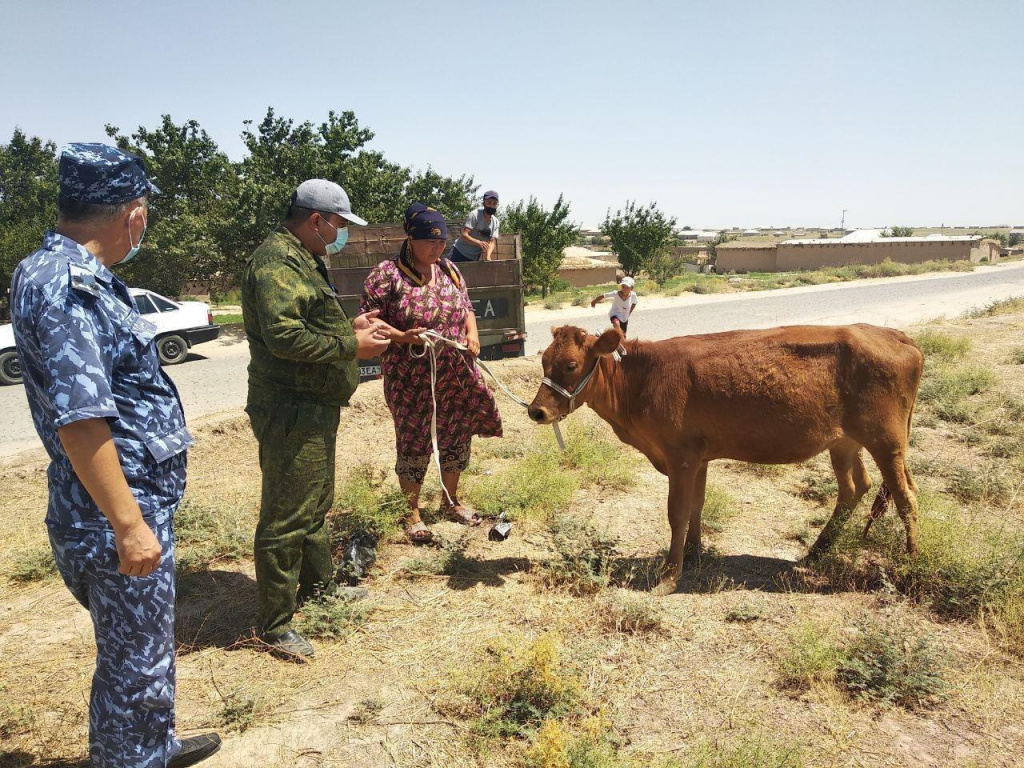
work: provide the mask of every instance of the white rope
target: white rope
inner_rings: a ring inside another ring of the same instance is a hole
[[[437,406],[436,389],[437,367],[437,345],[443,343],[462,351],[468,351],[468,347],[433,330],[428,330],[421,333],[419,337],[424,348],[418,355],[414,346],[410,346],[410,354],[417,359],[430,355],[432,413],[431,422],[432,457],[440,473],[442,473],[437,432]],[[524,408],[529,408],[529,403],[511,391],[481,359],[475,357],[473,362],[489,375],[503,392],[512,400]],[[567,449],[557,421],[552,424],[558,444],[562,452]],[[441,480],[442,489],[450,504],[456,504]],[[549,383],[546,378],[543,383]],[[577,387],[577,392],[583,387]]]

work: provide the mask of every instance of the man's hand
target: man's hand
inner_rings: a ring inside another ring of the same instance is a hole
[[[139,517],[138,522],[124,529],[115,529],[115,545],[119,560],[119,573],[130,576],[141,577],[148,576],[159,567],[162,555],[162,548],[149,525]]]
[[[356,358],[362,360],[367,360],[376,357],[384,351],[388,347],[391,342],[387,335],[374,325],[368,327],[357,331],[356,330],[355,335],[357,343],[357,349]]]
[[[596,298],[592,300],[590,304],[592,308],[596,307],[597,304],[599,300]]]
[[[353,330],[358,331],[369,328],[378,317],[380,313],[379,309],[358,315],[352,322]],[[384,321],[377,321],[381,323]]]

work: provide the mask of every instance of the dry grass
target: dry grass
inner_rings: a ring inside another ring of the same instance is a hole
[[[920,402],[910,456],[922,493],[921,558],[911,562],[902,555],[902,526],[891,512],[876,525],[866,546],[859,538],[864,509],[851,521],[834,555],[809,573],[791,568],[806,549],[786,536],[822,524],[828,513],[826,459],[801,467],[712,466],[705,514],[709,551],[675,595],[659,599],[646,591],[667,544],[666,481],[584,408],[563,423],[571,452],[560,456],[548,429],[537,429],[517,410],[505,408],[506,440],[477,441],[464,491],[472,504],[515,517],[512,537],[503,543],[488,542],[485,529],[431,521],[440,546],[416,549],[394,534],[403,509],[392,474],[393,432],[378,383],[362,386],[343,416],[333,529],[339,538],[359,527],[384,534],[369,584],[373,608],[309,603],[300,616],[319,637],[315,664],[293,665],[274,660],[249,639],[255,598],[250,547],[260,496],[255,446],[244,417],[198,427],[179,554],[189,566],[179,588],[178,724],[185,730],[219,728],[230,732],[211,768],[243,765],[444,768],[657,768],[855,765],[1015,765],[1024,746],[1018,714],[1024,706],[1024,588],[1020,577],[1024,523],[1020,485],[1024,370],[1006,361],[1024,319],[1004,314],[946,324],[933,332],[971,341],[964,353],[938,352],[935,361],[956,382],[960,368],[990,371],[986,386],[959,397],[965,421],[942,419],[933,400]],[[54,577],[24,581],[0,578],[0,754],[19,754],[28,762],[82,759],[94,646],[87,616]],[[45,476],[40,465],[23,464],[2,469],[0,567],[7,576],[19,561],[45,568],[46,532],[28,510],[45,508]],[[541,374],[536,359],[502,363],[503,376],[520,395],[533,391]],[[438,502],[436,479],[428,479],[424,504]],[[813,484],[823,503],[793,493]]]

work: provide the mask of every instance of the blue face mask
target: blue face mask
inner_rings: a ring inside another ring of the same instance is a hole
[[[129,223],[129,241],[131,246],[125,257],[116,264],[117,267],[125,264],[132,260],[138,253],[145,235],[148,224],[144,219],[144,228],[139,240],[138,244],[131,245],[131,237],[130,220]]]
[[[330,243],[327,242],[317,233],[320,238],[325,245],[327,255],[334,255],[340,252],[347,243],[349,234],[347,227],[335,227],[336,231],[336,236],[334,241]],[[325,219],[321,219],[331,226],[335,226]]]

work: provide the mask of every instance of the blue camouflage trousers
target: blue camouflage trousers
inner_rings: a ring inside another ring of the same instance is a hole
[[[90,699],[90,756],[92,768],[162,768],[182,748],[174,730],[175,655],[174,632],[175,582],[174,537],[171,522],[153,526],[164,553],[159,568],[146,578],[120,575],[113,530],[87,530],[49,526],[49,538],[58,569],[71,594],[90,612],[94,628],[97,654]]]

